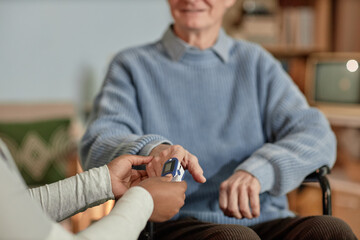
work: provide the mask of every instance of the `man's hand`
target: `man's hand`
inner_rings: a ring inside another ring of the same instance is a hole
[[[112,190],[116,200],[117,199],[120,198],[131,186],[135,186],[141,181],[147,178],[147,174],[145,170],[136,170],[132,169],[132,166],[137,165],[147,164],[152,160],[152,156],[143,157],[145,156],[129,155],[123,155],[113,160],[107,164],[109,171],[111,180]]]
[[[179,182],[171,182],[172,177],[173,176],[169,175],[164,177],[152,177],[140,182],[138,186],[145,188],[151,195],[153,199],[154,205],[154,209],[152,214],[149,221],[162,222],[168,220],[178,213],[180,209],[184,204],[185,198],[185,192],[187,188],[187,185],[185,181]]]
[[[186,150],[180,145],[172,145],[162,144],[154,148],[149,155],[154,157],[152,161],[147,165],[146,170],[149,177],[156,176],[161,176],[162,169],[165,162],[171,158],[177,158],[180,162],[183,167],[188,170],[193,177],[196,182],[202,183],[206,182],[206,178],[203,175],[203,170],[200,166],[197,157],[193,155]]]
[[[238,218],[238,219],[245,218],[249,218],[258,217],[260,214],[260,205],[259,196],[261,187],[258,179],[249,173],[241,170],[236,172],[230,177],[221,184],[220,187],[219,203],[220,207],[226,216]],[[252,208],[250,210],[249,204]]]

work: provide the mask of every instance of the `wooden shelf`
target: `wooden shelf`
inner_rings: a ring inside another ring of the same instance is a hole
[[[329,180],[331,185],[331,187],[334,191],[338,191],[347,193],[355,195],[359,197],[360,200],[360,182],[355,181],[349,178],[347,174],[344,170],[336,168],[334,168],[329,176]]]
[[[282,58],[301,57],[306,57],[315,52],[319,52],[320,50],[321,49],[311,48],[296,48],[292,47],[272,46],[266,46],[265,44],[264,48],[274,55],[276,57]]]
[[[319,104],[314,107],[316,107],[322,112],[323,112],[328,119],[331,125],[341,127],[345,127],[360,128],[360,104],[358,105],[351,105],[331,104]]]

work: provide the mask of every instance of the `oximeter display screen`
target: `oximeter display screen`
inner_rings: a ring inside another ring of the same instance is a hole
[[[164,173],[171,172],[173,170],[174,166],[174,163],[176,162],[169,162],[165,164],[164,168],[163,172],[164,170]]]
[[[172,179],[171,181],[174,182],[179,182],[183,180],[184,174],[185,172],[183,168],[180,164],[177,158],[172,158],[168,160],[167,160],[164,165],[162,171],[161,176],[165,176],[169,174],[171,174],[173,178]]]

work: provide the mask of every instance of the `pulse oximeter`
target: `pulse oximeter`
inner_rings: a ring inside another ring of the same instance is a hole
[[[168,160],[164,164],[161,176],[165,176],[169,174],[171,174],[173,177],[172,182],[179,182],[183,180],[185,171],[180,163],[177,158],[172,158]]]

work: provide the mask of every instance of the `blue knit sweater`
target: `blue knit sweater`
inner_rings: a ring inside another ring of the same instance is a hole
[[[245,41],[235,41],[221,31],[218,40],[212,48],[205,50],[194,49],[176,37],[169,28],[160,41],[120,52],[112,62],[101,90],[95,101],[89,125],[81,143],[81,160],[85,169],[104,165],[120,154],[134,154],[147,155],[154,147],[161,143],[179,144],[198,157],[207,180],[205,184],[196,183],[188,173],[185,178],[188,184],[186,202],[177,217],[192,216],[204,221],[223,223],[243,224],[247,226],[274,219],[293,215],[288,208],[285,194],[298,186],[306,175],[325,164],[330,166],[334,165],[336,148],[335,138],[326,119],[318,110],[309,107],[304,97],[276,60],[259,46]],[[260,217],[253,219],[238,219],[226,217],[220,209],[218,201],[220,183],[230,177],[238,168],[249,172],[259,179],[261,186],[261,193],[260,197],[261,211]]]

